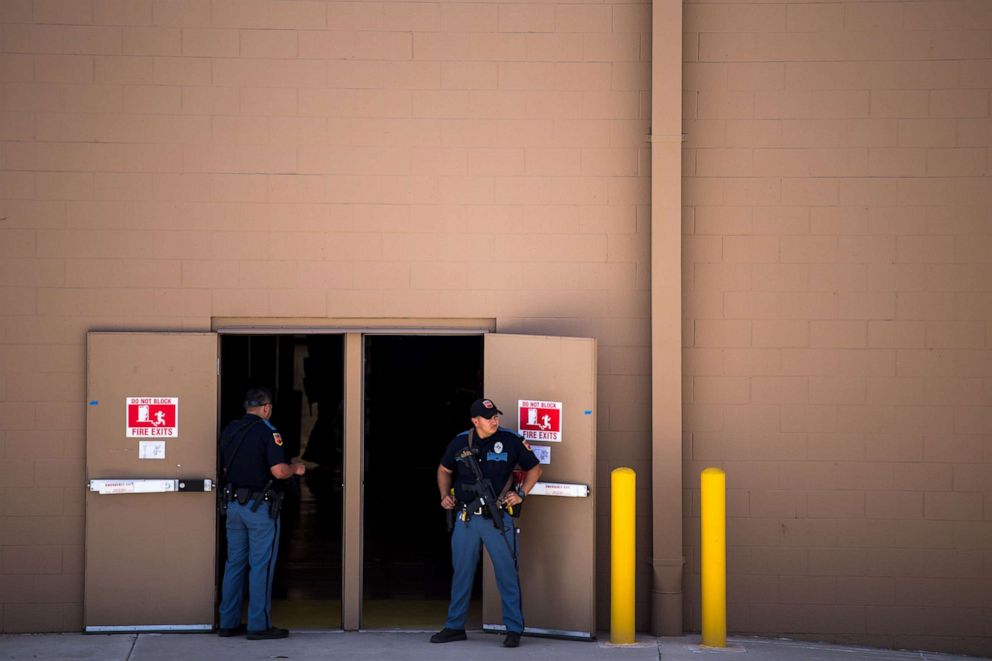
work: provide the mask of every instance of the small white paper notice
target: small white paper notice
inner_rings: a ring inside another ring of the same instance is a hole
[[[530,447],[539,460],[540,464],[551,464],[551,447],[533,445]]]
[[[165,459],[165,441],[139,441],[139,459]]]

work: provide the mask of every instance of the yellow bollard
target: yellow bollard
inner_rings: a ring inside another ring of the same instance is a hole
[[[711,467],[703,470],[701,474],[701,530],[702,646],[726,648],[726,476],[723,470]]]
[[[611,476],[612,497],[611,502],[611,643],[618,645],[635,643],[635,496],[636,476],[635,471],[630,468],[622,467],[613,470]]]

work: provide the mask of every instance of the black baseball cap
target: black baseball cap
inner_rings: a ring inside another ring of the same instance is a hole
[[[488,419],[496,415],[501,415],[504,413],[498,409],[493,401],[489,399],[477,399],[472,404],[470,408],[470,417],[482,417]]]
[[[245,409],[258,407],[272,403],[272,392],[265,388],[252,388],[246,393],[243,405]]]

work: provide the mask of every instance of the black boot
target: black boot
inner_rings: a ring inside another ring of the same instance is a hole
[[[443,643],[466,640],[467,636],[464,629],[454,629],[442,628],[442,630],[431,636],[430,641],[432,643]]]

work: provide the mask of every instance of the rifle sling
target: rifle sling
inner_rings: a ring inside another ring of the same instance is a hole
[[[255,420],[243,426],[239,431],[239,436],[231,456],[227,463],[222,469],[220,476],[222,485],[226,484],[228,472],[239,450],[244,439],[246,438],[247,434],[260,420]]]

